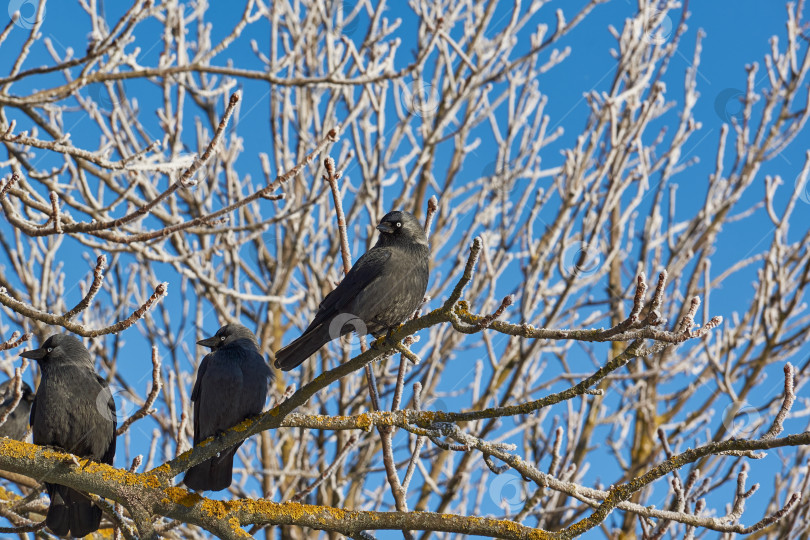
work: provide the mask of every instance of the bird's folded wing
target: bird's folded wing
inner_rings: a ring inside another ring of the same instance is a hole
[[[197,375],[193,389],[192,388],[191,400],[195,402],[199,401],[201,382],[203,378],[211,357],[214,353],[210,353],[205,355],[200,364],[198,368]]]
[[[319,306],[319,310],[309,327],[314,328],[337,313],[342,311],[359,295],[367,288],[371,286],[383,273],[387,262],[392,256],[391,250],[377,248],[373,248],[360,257],[337,287],[325,297]]]
[[[97,381],[108,394],[107,406],[108,408],[108,415],[101,414],[103,418],[110,420],[110,439],[106,450],[100,460],[102,463],[113,464],[116,446],[117,413],[113,396],[108,384],[106,380],[97,374],[95,374]]]
[[[244,390],[246,378],[239,366],[238,355],[232,348],[227,349],[223,348],[209,354],[210,359],[206,367],[205,373],[200,376],[200,386],[198,398],[195,402],[195,426],[194,441],[195,445],[211,436],[227,430],[245,418],[245,412],[238,409],[239,397]]]
[[[209,353],[204,357],[199,366],[195,383],[192,391],[191,398],[194,405],[193,415],[194,415],[193,421],[194,433],[193,438],[195,446],[202,440],[200,437],[200,402],[201,382],[203,378],[211,357],[213,353]]]

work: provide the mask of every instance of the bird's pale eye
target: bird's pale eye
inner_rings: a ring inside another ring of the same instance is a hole
[[[53,348],[49,348],[51,347],[47,348],[47,352],[49,353],[52,352]]]
[[[396,227],[399,228],[403,225],[402,224],[401,222],[396,222]]]
[[[220,337],[221,341],[223,341],[227,338],[224,336],[222,336]]]

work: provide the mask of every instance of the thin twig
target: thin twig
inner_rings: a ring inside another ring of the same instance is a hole
[[[162,387],[161,374],[160,376],[161,364],[157,346],[152,346],[152,386],[148,395],[142,406],[119,426],[116,431],[116,437],[124,434],[131,425],[136,421],[153,413],[155,411],[151,408],[158,396]]]
[[[314,490],[333,474],[337,467],[340,463],[359,440],[357,435],[351,435],[343,447],[339,450],[331,464],[327,467],[316,481],[294,495],[290,500],[298,502],[302,500],[310,493]]]
[[[97,263],[94,269],[94,275],[93,280],[86,294],[76,306],[64,314],[63,318],[68,321],[87,308],[94,297],[100,289],[103,281],[103,272],[106,267],[106,256],[103,254],[97,258]]]

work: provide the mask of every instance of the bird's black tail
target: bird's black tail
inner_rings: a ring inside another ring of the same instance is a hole
[[[87,497],[81,493],[65,486],[54,484],[45,484],[51,500],[46,517],[46,524],[53,533],[59,536],[83,537],[98,530],[102,515],[102,510]]]
[[[289,344],[275,353],[275,367],[284,371],[288,371],[294,369],[320,349],[324,345],[337,336],[329,336],[328,325],[321,325],[306,332]],[[353,328],[347,325],[345,334],[351,332]]]
[[[228,488],[231,484],[233,463],[236,447],[226,451],[191,468],[186,472],[183,482],[189,489],[200,491],[206,491],[208,490],[217,491]]]

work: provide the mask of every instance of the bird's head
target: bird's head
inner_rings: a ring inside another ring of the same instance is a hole
[[[47,338],[40,348],[31,350],[23,351],[19,356],[37,361],[41,365],[56,363],[81,362],[89,362],[89,354],[86,348],[80,340],[74,336],[69,334],[54,334]]]
[[[258,347],[258,344],[255,335],[246,327],[240,324],[227,324],[219,329],[214,336],[198,341],[197,344],[210,348],[214,351],[222,347],[241,339],[248,339]]]
[[[376,229],[381,232],[379,242],[385,245],[400,243],[412,243],[428,245],[428,241],[423,228],[419,221],[410,213],[403,211],[393,211],[383,216]]]

